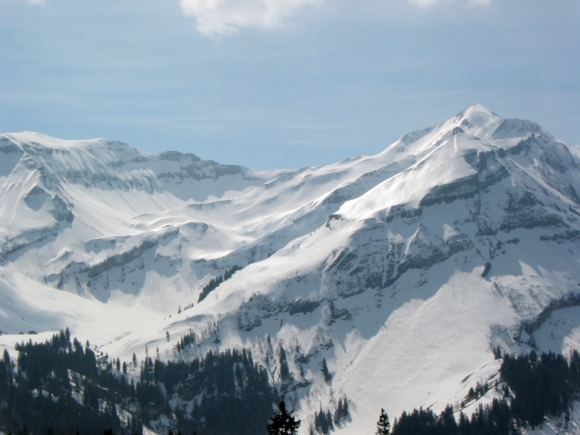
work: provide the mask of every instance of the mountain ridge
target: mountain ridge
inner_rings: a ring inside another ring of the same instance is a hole
[[[510,352],[559,348],[563,352],[576,347],[579,326],[567,312],[576,308],[580,290],[580,270],[575,254],[580,248],[580,171],[576,150],[559,141],[532,121],[505,120],[481,105],[473,105],[443,123],[405,135],[376,156],[360,157],[325,166],[281,171],[257,171],[205,162],[191,154],[163,153],[154,157],[129,147],[129,162],[114,164],[114,152],[126,153],[128,146],[104,141],[84,142],[87,148],[96,147],[90,159],[75,141],[68,151],[37,152],[34,163],[22,155],[0,166],[0,291],[13,308],[2,310],[0,346],[11,347],[17,330],[38,330],[40,337],[66,326],[81,337],[96,340],[103,351],[124,358],[158,347],[163,358],[191,358],[213,349],[248,348],[268,372],[274,385],[294,403],[307,434],[319,410],[337,411],[339,398],[348,397],[351,421],[335,429],[346,434],[372,429],[381,405],[395,416],[402,410],[422,407],[440,410],[449,403],[459,403],[476,381],[492,379],[499,367],[490,349],[498,347]],[[0,145],[3,156],[42,146],[30,144],[30,134],[5,136]],[[48,176],[34,165],[49,158],[57,159]],[[219,276],[224,280],[201,301],[199,295]],[[185,335],[195,340],[177,351],[174,342]],[[283,376],[279,348],[286,354],[288,374]],[[177,406],[187,409],[189,401],[176,397]],[[63,319],[50,298],[63,305]],[[99,315],[106,319],[107,326],[96,326]],[[331,379],[320,371],[323,360]],[[225,270],[241,269],[224,279]],[[492,391],[480,400],[492,401]],[[34,294],[44,294],[34,305]],[[567,319],[565,329],[556,319]],[[17,314],[25,308],[27,320]],[[78,300],[78,313],[70,310]]]

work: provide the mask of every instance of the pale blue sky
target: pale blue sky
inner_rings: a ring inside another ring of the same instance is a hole
[[[482,103],[501,116],[533,119],[567,143],[580,145],[580,0],[399,0],[224,0],[218,10],[207,9],[207,0],[46,0],[38,4],[22,0],[0,0],[0,132],[30,130],[64,138],[109,137],[155,153],[171,149],[194,153],[204,158],[256,168],[299,167],[330,163],[350,156],[378,153],[404,133],[445,120],[473,102]]]

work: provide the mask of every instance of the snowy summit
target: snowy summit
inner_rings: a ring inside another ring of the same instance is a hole
[[[440,412],[449,403],[458,404],[476,383],[495,379],[498,367],[491,348],[517,353],[533,349],[566,353],[580,347],[580,170],[580,151],[558,140],[534,122],[502,118],[480,105],[473,105],[443,123],[405,135],[378,155],[348,159],[331,165],[295,170],[256,171],[170,151],[154,156],[119,142],[99,139],[69,142],[35,133],[0,134],[0,345],[14,354],[14,344],[25,339],[43,340],[67,325],[78,339],[89,339],[101,351],[128,361],[158,347],[161,359],[189,359],[212,350],[248,349],[292,404],[303,423],[299,434],[308,434],[320,410],[336,413],[348,398],[350,416],[336,424],[335,432],[347,435],[373,432],[381,406],[392,415],[421,406]],[[178,351],[175,346],[183,336],[198,337]],[[187,399],[176,399],[179,406],[189,410]],[[151,427],[163,427],[160,419]]]

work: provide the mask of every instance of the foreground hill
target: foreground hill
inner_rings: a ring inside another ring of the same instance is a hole
[[[503,119],[481,106],[475,104],[446,122],[405,136],[376,156],[360,157],[317,168],[262,172],[204,161],[191,154],[165,153],[154,157],[123,144],[102,140],[66,142],[33,133],[7,134],[0,137],[0,293],[4,302],[0,310],[1,343],[9,348],[22,338],[17,332],[38,331],[40,339],[66,326],[111,356],[126,359],[159,348],[159,358],[190,360],[211,350],[250,349],[255,360],[268,371],[271,383],[295,405],[304,433],[320,428],[320,413],[336,414],[347,400],[350,411],[334,425],[337,432],[352,433],[372,432],[381,406],[392,415],[421,406],[439,412],[449,403],[460,405],[476,382],[494,381],[499,367],[491,348],[519,354],[533,348],[567,353],[579,345],[580,268],[578,262],[580,227],[580,174],[576,149],[563,144],[533,122]],[[186,412],[197,399],[175,396],[174,406]],[[149,424],[159,430],[165,424],[160,417]],[[479,401],[492,401],[492,390]]]

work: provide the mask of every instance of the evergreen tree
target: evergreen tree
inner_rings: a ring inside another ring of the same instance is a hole
[[[376,435],[390,435],[390,422],[387,414],[384,410],[382,407],[379,419],[377,423],[377,426]]]
[[[282,381],[285,381],[290,379],[291,378],[289,368],[288,366],[286,353],[282,345],[280,345],[279,348],[279,354],[280,372],[280,376]]]
[[[329,383],[332,378],[332,376],[329,371],[326,360],[324,357],[322,361],[322,366],[321,370],[322,372],[326,383]]]
[[[287,411],[285,402],[282,398],[278,406],[279,412],[276,412],[271,419],[272,423],[267,426],[268,433],[271,435],[294,435],[300,426],[301,422],[300,420],[296,420],[292,413]]]

